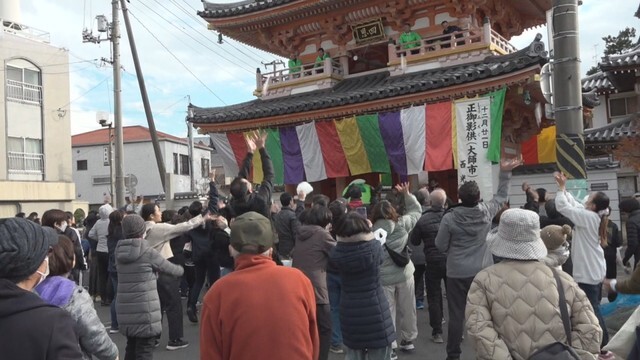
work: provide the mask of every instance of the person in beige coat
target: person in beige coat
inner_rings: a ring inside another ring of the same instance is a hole
[[[536,213],[521,209],[509,209],[503,213],[498,230],[493,236],[490,248],[493,254],[503,260],[499,263],[482,270],[474,279],[468,295],[466,309],[466,325],[470,338],[474,341],[477,359],[527,359],[539,349],[555,342],[567,342],[559,307],[559,297],[556,280],[550,267],[538,260],[547,256],[546,247],[540,237],[539,217]],[[596,359],[599,354],[602,331],[589,301],[585,294],[568,274],[559,272],[571,321],[571,345],[582,359]]]

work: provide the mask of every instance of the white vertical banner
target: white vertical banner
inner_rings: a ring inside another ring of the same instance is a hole
[[[493,197],[492,170],[492,165],[486,156],[489,150],[490,126],[490,97],[484,97],[471,100],[455,101],[455,107],[457,146],[457,157],[458,181],[459,185],[469,181],[475,181],[478,185],[481,193],[481,197],[487,201]]]
[[[323,157],[319,140],[314,123],[310,122],[296,127],[296,130],[300,146],[305,170],[306,180],[310,182],[314,182],[323,180],[327,178]]]
[[[420,173],[424,168],[426,152],[426,106],[424,105],[401,110],[401,120],[407,165],[407,171],[408,175],[412,175]]]

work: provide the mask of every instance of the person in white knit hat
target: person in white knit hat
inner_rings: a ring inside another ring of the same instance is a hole
[[[582,359],[596,359],[599,352],[602,333],[590,302],[578,285],[568,274],[558,271],[569,314],[571,333],[568,341],[561,316],[558,286],[552,269],[539,260],[547,255],[547,250],[540,236],[539,216],[534,212],[522,209],[508,209],[502,215],[497,232],[490,234],[490,249],[494,256],[501,258],[500,262],[479,272],[474,279],[468,295],[466,307],[466,326],[471,339],[475,344],[477,359],[527,359],[541,348],[556,342],[568,343]]]
[[[557,226],[559,225],[548,225],[541,230],[541,238],[547,249],[548,255],[541,259],[546,265],[554,267],[558,270],[562,270],[562,266],[570,256],[569,245],[567,238],[571,233],[572,229],[569,225]]]

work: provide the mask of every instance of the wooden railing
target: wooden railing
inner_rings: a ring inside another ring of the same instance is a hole
[[[403,55],[408,62],[412,57],[417,58],[422,55],[435,54],[444,50],[471,48],[477,44],[481,44],[489,46],[493,45],[499,52],[506,54],[515,52],[518,50],[498,33],[494,30],[490,28],[490,24],[486,23],[481,27],[470,27],[470,28],[444,35],[436,35],[424,38],[419,41],[412,43],[399,44],[389,43],[389,63],[400,61]]]
[[[287,82],[291,82],[303,79],[311,80],[312,79],[328,77],[332,75],[337,75],[342,76],[344,73],[343,69],[340,63],[336,59],[327,58],[321,63],[312,63],[304,64],[299,67],[291,69],[287,68],[263,74],[259,72],[256,73],[257,91],[264,91],[264,88],[270,86]]]

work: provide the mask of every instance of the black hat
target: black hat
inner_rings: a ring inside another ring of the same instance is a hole
[[[122,221],[122,226],[123,234],[125,239],[141,238],[144,233],[146,229],[145,220],[144,222],[143,218],[136,214],[132,214],[124,217]]]
[[[21,281],[27,278],[36,272],[44,260],[50,248],[57,243],[58,236],[56,232],[53,228],[43,227],[36,223],[22,218],[9,218],[5,219],[0,219],[0,278],[16,281]]]

